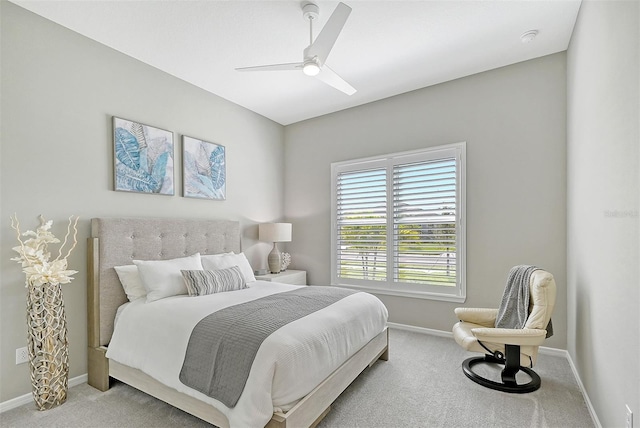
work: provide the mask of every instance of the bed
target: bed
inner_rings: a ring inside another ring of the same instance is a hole
[[[162,379],[142,366],[131,363],[125,358],[107,358],[107,352],[114,353],[115,345],[108,349],[114,333],[114,322],[118,313],[119,324],[128,317],[133,317],[135,302],[129,303],[114,267],[131,264],[133,260],[165,260],[188,256],[197,253],[208,255],[233,252],[241,253],[239,222],[223,220],[128,218],[96,218],[91,221],[91,236],[88,241],[88,383],[99,390],[107,391],[111,378],[121,381],[219,427],[247,424],[254,427],[258,424],[237,417],[252,405],[242,401],[249,388],[261,388],[249,385],[252,377],[260,379],[269,370],[252,367],[249,381],[236,407],[229,409],[214,399]],[[286,405],[277,402],[276,397],[287,396],[269,388],[269,414],[266,419],[255,419],[269,427],[299,427],[314,426],[328,413],[331,404],[364,369],[379,359],[388,360],[388,331],[385,325],[379,326],[379,322],[369,332],[365,343],[359,344],[341,359],[331,362],[334,366],[326,377],[315,380],[308,393],[294,399],[289,394]],[[256,282],[252,289],[223,294],[277,293],[300,287]],[[145,308],[179,307],[188,297],[182,297],[155,302]],[[261,353],[263,347],[277,349],[269,343],[270,335],[258,352],[256,362],[272,358],[271,354]],[[277,331],[301,330],[299,319]],[[350,304],[360,299],[349,296],[331,307]],[[287,374],[281,369],[282,374],[273,385],[286,385]],[[325,312],[319,311],[306,318],[322,317]],[[328,314],[325,321],[336,317]],[[346,338],[342,341],[351,342],[352,338]]]

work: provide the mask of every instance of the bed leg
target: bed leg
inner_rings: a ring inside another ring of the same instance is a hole
[[[386,346],[383,352],[380,356],[379,359],[383,360],[384,361],[388,361],[389,359],[389,337],[390,333],[389,328],[387,328],[386,333]]]
[[[106,357],[106,347],[90,348],[88,350],[88,384],[103,392],[109,389],[109,363]]]
[[[389,361],[389,330],[387,327],[386,334],[386,344],[385,348],[381,351],[377,358],[372,361],[369,365],[370,368],[378,359],[385,361]]]
[[[389,350],[388,345],[369,363],[368,367],[372,367],[378,360],[388,361],[389,357]]]
[[[315,428],[324,418],[330,411],[331,410],[331,406],[328,406],[317,419],[311,424],[310,428]]]
[[[269,422],[264,428],[287,428],[287,420],[285,414],[278,412],[273,415],[271,420]],[[331,409],[331,406],[328,406],[316,419],[308,428],[315,428],[324,418],[328,414]]]
[[[389,359],[389,348],[387,347],[384,352],[380,355],[379,359],[384,361],[388,361]]]

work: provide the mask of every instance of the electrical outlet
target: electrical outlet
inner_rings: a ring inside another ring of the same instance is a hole
[[[20,348],[16,349],[16,365],[21,364],[28,362],[29,359],[27,347],[22,347],[24,348]]]
[[[626,405],[626,428],[633,428],[633,414],[629,406],[630,405]]]

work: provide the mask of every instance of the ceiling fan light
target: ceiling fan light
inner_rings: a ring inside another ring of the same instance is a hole
[[[303,69],[303,73],[306,75],[311,76],[315,76],[320,72],[320,68],[316,63],[312,62],[309,62],[304,64]]]

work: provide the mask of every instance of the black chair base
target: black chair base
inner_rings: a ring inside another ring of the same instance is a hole
[[[539,375],[530,368],[519,366],[519,346],[511,345],[507,345],[506,353],[506,357],[502,359],[502,354],[492,355],[486,355],[482,357],[472,357],[465,360],[462,365],[464,374],[473,381],[485,387],[509,393],[529,393],[535,391],[541,387],[541,380]],[[490,380],[483,377],[474,372],[472,368],[479,363],[499,364],[505,366],[501,373],[502,383]],[[522,371],[531,377],[530,382],[523,384],[517,384],[515,376],[518,371]],[[513,346],[518,349],[509,348]]]

